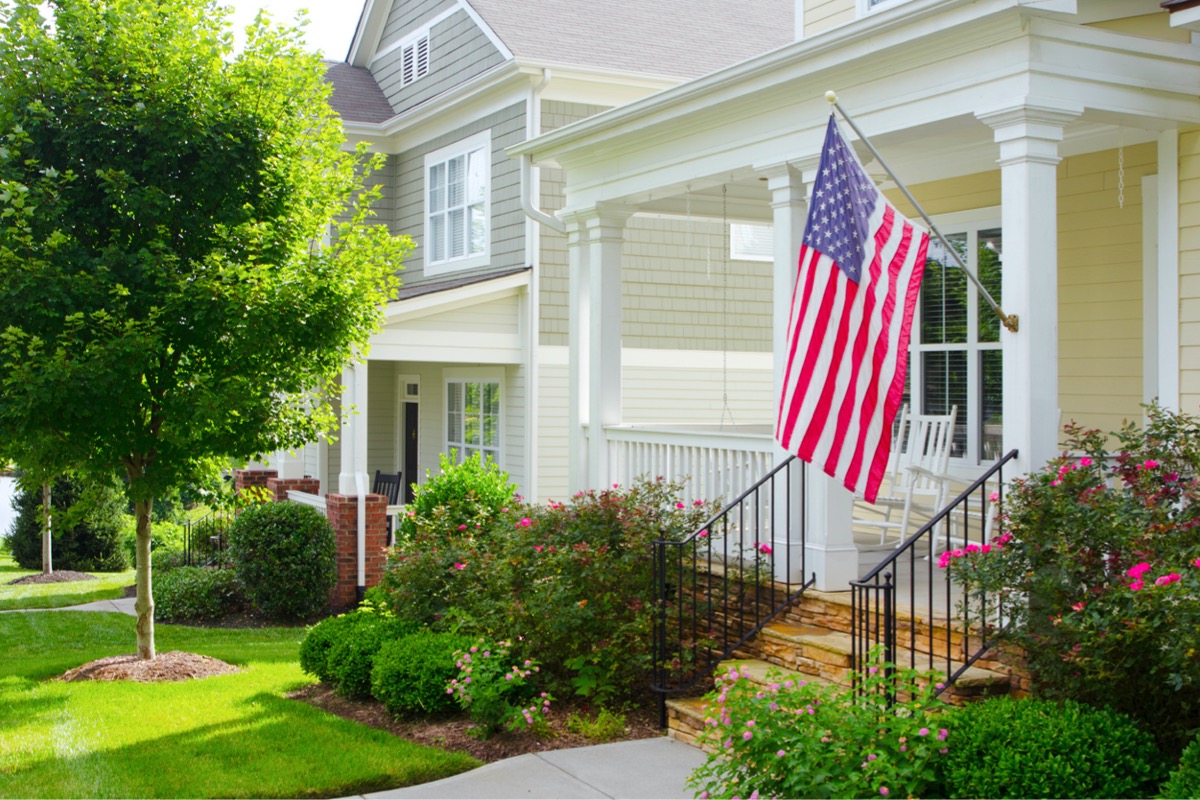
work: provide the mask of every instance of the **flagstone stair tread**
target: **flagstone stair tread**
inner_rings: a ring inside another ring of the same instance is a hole
[[[754,683],[765,686],[778,682],[789,680],[811,683],[829,683],[829,681],[821,677],[792,670],[758,659],[735,659],[721,662],[717,671],[714,675],[714,681],[735,668],[745,678]]]

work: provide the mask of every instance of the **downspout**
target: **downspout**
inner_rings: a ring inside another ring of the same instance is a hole
[[[536,502],[538,498],[538,439],[536,423],[539,417],[539,394],[540,368],[539,364],[540,320],[540,225],[545,224],[565,234],[565,226],[560,220],[537,209],[533,201],[540,182],[539,171],[535,170],[529,157],[521,155],[521,189],[522,207],[533,224],[526,227],[528,264],[532,267],[528,297],[527,366],[528,379],[525,428],[527,453],[526,457],[527,473],[524,487],[530,501]],[[531,88],[527,111],[526,140],[531,139],[541,134],[541,94],[551,80],[550,69],[543,69],[541,81]]]
[[[366,485],[364,473],[355,470],[355,479],[357,502],[357,574],[356,597],[358,605],[362,604],[365,598],[365,558],[366,536]]]

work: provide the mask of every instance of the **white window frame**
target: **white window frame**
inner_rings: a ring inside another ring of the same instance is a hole
[[[730,223],[730,260],[735,260],[773,263],[774,259],[773,246],[773,225],[756,223]],[[756,234],[766,239],[768,246],[765,252],[756,250],[752,246]]]
[[[490,455],[495,463],[502,467],[505,448],[505,396],[507,392],[503,369],[486,369],[476,368],[470,369],[456,368],[443,370],[443,379],[444,399],[442,411],[443,433],[442,439],[445,453],[449,454],[452,449],[457,450],[456,462],[461,463],[465,457],[464,447],[472,447],[485,454],[485,458]],[[451,440],[450,420],[450,388],[451,384],[494,384],[498,386],[500,395],[497,416],[497,445],[493,447],[482,447],[482,440],[477,446],[472,443]]]
[[[424,272],[428,275],[438,275],[488,265],[490,260],[491,228],[492,151],[490,130],[485,130],[460,141],[427,154],[424,160]],[[451,205],[449,196],[449,174],[451,162],[462,159],[463,181],[462,202]],[[443,249],[451,246],[450,231],[452,216],[456,209],[462,213],[464,252],[458,255],[452,255]],[[483,170],[485,183],[481,190],[481,203],[471,203],[471,191],[476,184],[471,183],[472,154],[478,154],[482,161],[477,164]],[[483,230],[477,242],[471,235],[471,221],[474,217],[473,206],[480,206]],[[434,241],[437,230],[445,231],[445,242]],[[439,166],[445,178],[435,177],[434,172]],[[441,197],[435,194],[439,185],[443,187]]]
[[[860,18],[868,15],[885,11],[910,2],[910,0],[856,0],[857,10],[857,16]]]
[[[967,343],[939,344],[924,344],[920,342],[921,320],[921,304],[918,300],[913,320],[910,344],[909,386],[911,410],[919,414],[924,404],[922,375],[924,354],[934,352],[965,351],[967,355],[967,408],[959,408],[956,424],[964,426],[967,433],[966,453],[950,460],[951,472],[963,477],[973,477],[988,463],[982,454],[981,419],[983,405],[980,352],[1003,349],[1000,342],[977,342],[979,314],[991,313],[974,284],[967,278],[967,323],[968,339]],[[974,273],[978,235],[980,231],[999,229],[1003,237],[1000,207],[993,207],[937,216],[934,221],[946,237],[967,234],[967,265]]]

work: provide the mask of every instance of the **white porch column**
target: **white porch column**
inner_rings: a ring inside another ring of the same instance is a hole
[[[370,479],[367,473],[367,394],[368,365],[366,361],[348,364],[343,370],[342,418],[340,441],[341,461],[337,493],[350,496],[363,495],[370,490]]]
[[[621,268],[624,226],[633,210],[623,207],[603,205],[563,215],[568,229],[569,279],[569,486],[572,491],[602,486],[608,477],[607,448],[604,442],[603,426],[620,423],[621,418]]]
[[[977,114],[978,118],[993,129],[1000,151],[1003,247],[1003,287],[1001,304],[1005,312],[1019,316],[1018,333],[1001,328],[1003,359],[1003,448],[1018,450],[1017,471],[1028,472],[1038,469],[1059,452],[1057,237],[1057,191],[1056,166],[1061,160],[1057,148],[1063,137],[1063,128],[1082,113],[1082,109],[1026,103]]]
[[[852,495],[839,484],[818,469],[807,467],[807,490],[802,509],[796,507],[797,517],[790,521],[794,536],[798,536],[799,512],[803,512],[807,543],[803,548],[799,542],[782,540],[784,527],[777,522],[778,534],[773,545],[778,568],[783,569],[790,563],[790,574],[777,576],[795,583],[815,574],[817,590],[845,590],[850,580],[858,578],[858,554],[852,535]],[[781,396],[786,362],[787,329],[794,283],[798,267],[798,256],[807,216],[807,190],[801,171],[795,164],[783,164],[759,169],[766,177],[772,198],[774,241],[773,306],[774,397]],[[790,491],[795,498],[800,491],[798,470]],[[777,461],[781,461],[790,454],[776,446]],[[785,546],[789,555],[788,559],[780,558]]]
[[[278,477],[282,479],[298,479],[304,477],[305,467],[303,450],[299,449],[294,452],[283,450],[276,451],[272,457],[272,463],[278,471]]]

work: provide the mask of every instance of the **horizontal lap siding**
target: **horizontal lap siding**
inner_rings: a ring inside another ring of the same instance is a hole
[[[538,503],[549,499],[564,500],[568,494],[568,368],[566,363],[548,363],[543,359],[539,366],[539,383],[538,417],[536,421],[535,445],[538,449]]]
[[[1124,204],[1119,204],[1118,150],[1108,150],[1067,158],[1058,166],[1059,204],[1059,397],[1063,423],[1074,420],[1086,427],[1117,431],[1124,420],[1141,418],[1143,354],[1142,320],[1143,268],[1142,177],[1157,173],[1156,147],[1151,143],[1124,148]]]
[[[395,49],[373,62],[370,68],[378,83],[393,108],[399,113],[422,103],[502,63],[505,59],[483,32],[465,12],[460,11],[429,29],[429,71],[427,75],[412,82],[407,86],[401,86],[402,48]],[[406,35],[434,16],[443,4],[438,3],[439,8],[422,15],[405,31]],[[402,36],[394,36],[384,40],[379,49],[383,50]]]
[[[373,478],[375,470],[394,473],[399,467],[396,445],[397,412],[396,405],[396,384],[394,363],[387,361],[369,361],[368,378],[368,398],[367,419],[368,423],[367,462],[368,475]]]
[[[495,270],[525,266],[524,229],[524,215],[519,206],[519,163],[505,156],[504,149],[523,140],[525,127],[525,103],[519,103],[467,126],[408,150],[397,157],[396,182],[403,190],[397,205],[393,231],[411,235],[417,247],[406,257],[404,279],[406,285],[415,286],[428,281],[445,279],[447,275],[425,277],[424,272],[425,155],[454,144],[482,131],[491,130],[492,165],[490,203],[490,262],[488,266],[452,274],[457,275],[485,274]]]
[[[804,0],[804,22],[803,31],[806,38],[834,27],[853,21],[856,16],[856,5],[855,0]]]
[[[1179,139],[1179,215],[1181,327],[1180,332],[1180,388],[1182,409],[1191,413],[1200,413],[1200,127],[1181,132]]]

